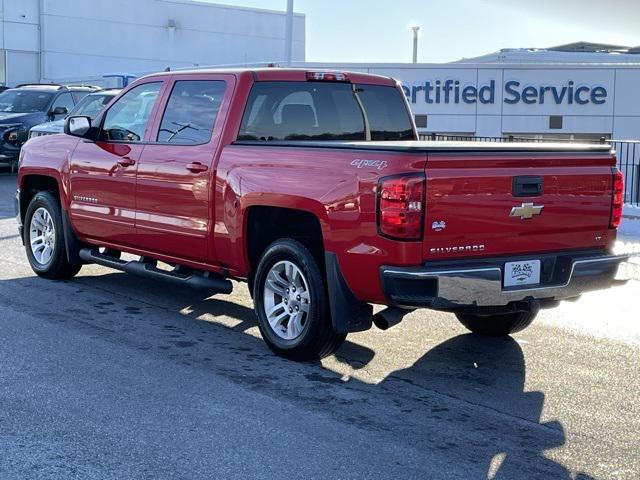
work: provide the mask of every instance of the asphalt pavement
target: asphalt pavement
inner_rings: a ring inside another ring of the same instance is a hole
[[[85,266],[75,279],[61,283],[37,278],[29,268],[16,229],[11,196],[15,189],[15,176],[0,176],[0,479],[210,479],[214,478],[449,479],[640,479],[640,282],[586,295],[580,301],[543,312],[529,329],[507,339],[479,338],[467,333],[450,314],[418,310],[387,332],[375,330],[352,335],[337,354],[319,363],[295,363],[275,357],[260,339],[246,286],[236,283],[234,294],[204,298],[200,293],[94,266]]]

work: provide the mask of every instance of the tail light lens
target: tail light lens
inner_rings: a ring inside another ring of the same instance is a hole
[[[613,192],[610,225],[611,228],[618,228],[621,222],[623,214],[623,205],[624,183],[624,178],[622,173],[618,170],[614,168],[613,177]]]
[[[405,175],[381,178],[378,187],[378,227],[380,234],[392,238],[402,240],[418,240],[422,238],[423,228],[425,193],[425,175]]]

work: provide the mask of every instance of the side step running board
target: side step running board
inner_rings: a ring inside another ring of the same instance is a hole
[[[175,267],[173,271],[168,271],[157,268],[155,260],[141,258],[139,261],[130,261],[122,260],[114,256],[101,253],[97,249],[87,248],[82,248],[79,253],[80,258],[86,262],[93,263],[140,276],[166,280],[170,281],[175,284],[188,286],[224,294],[231,294],[233,287],[231,281],[226,279],[214,276],[208,272],[192,270],[188,268],[179,266]]]

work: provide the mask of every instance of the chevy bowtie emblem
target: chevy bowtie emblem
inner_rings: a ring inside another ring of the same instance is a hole
[[[542,205],[539,206],[532,203],[524,203],[520,206],[512,207],[509,217],[519,217],[524,220],[534,218],[532,217],[536,215],[540,215],[542,210],[545,207]]]

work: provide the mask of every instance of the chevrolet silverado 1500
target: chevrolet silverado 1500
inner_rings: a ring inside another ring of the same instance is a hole
[[[96,118],[73,116],[66,120],[64,135],[35,138],[27,143],[21,153],[16,203],[20,228],[29,262],[37,275],[56,280],[76,275],[84,263],[95,263],[136,274],[199,287],[209,293],[232,291],[231,278],[248,282],[262,336],[275,352],[293,358],[318,358],[336,351],[349,332],[393,325],[415,307],[451,311],[472,333],[507,336],[528,326],[539,310],[588,291],[610,287],[622,258],[611,254],[622,212],[622,180],[612,151],[607,145],[420,142],[402,89],[393,79],[357,73],[313,72],[291,69],[171,72],[147,76],[130,85]],[[122,259],[122,252],[141,257],[137,260]],[[387,306],[374,315],[372,304]]]

